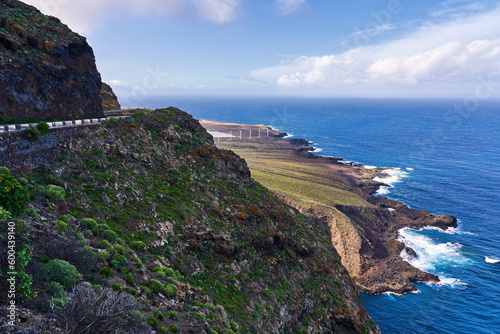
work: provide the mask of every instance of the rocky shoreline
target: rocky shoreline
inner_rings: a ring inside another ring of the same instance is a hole
[[[342,262],[361,291],[371,294],[379,294],[389,292],[399,294],[416,291],[415,282],[439,282],[439,278],[412,266],[400,256],[404,250],[408,256],[416,256],[415,252],[398,240],[398,231],[403,228],[421,229],[427,227],[436,227],[445,230],[451,227],[457,227],[457,218],[447,215],[433,215],[426,211],[411,209],[402,203],[384,196],[375,195],[381,186],[391,186],[374,180],[389,176],[385,168],[366,168],[361,165],[343,163],[341,158],[319,156],[313,153],[314,149],[306,139],[284,139],[286,134],[263,125],[246,125],[204,121],[199,122],[208,130],[239,134],[239,129],[243,133],[242,138],[215,142],[220,148],[232,150],[246,160],[254,178],[273,191],[280,197],[303,213],[321,220],[330,226],[331,240],[341,257]],[[246,137],[243,131],[253,130],[270,131],[269,137]]]

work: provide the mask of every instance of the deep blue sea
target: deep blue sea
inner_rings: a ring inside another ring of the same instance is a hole
[[[346,160],[379,167],[399,167],[402,175],[388,191],[388,196],[401,201],[414,209],[424,209],[434,214],[452,214],[460,220],[459,228],[446,233],[438,230],[401,231],[401,239],[417,251],[418,259],[413,264],[420,268],[436,274],[443,280],[440,284],[417,284],[418,293],[399,296],[386,294],[378,296],[362,295],[362,299],[371,316],[379,325],[383,333],[440,333],[489,334],[500,333],[500,100],[478,100],[471,97],[454,100],[319,99],[315,98],[213,98],[164,97],[149,99],[142,104],[150,108],[176,106],[192,114],[197,118],[229,122],[267,124],[300,138],[311,140],[320,154],[342,157]]]

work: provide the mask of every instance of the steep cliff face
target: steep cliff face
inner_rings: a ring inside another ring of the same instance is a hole
[[[50,146],[56,151],[36,166],[21,168],[12,167],[17,175],[23,174],[33,186],[35,198],[31,205],[45,223],[26,216],[32,228],[29,232],[36,259],[59,258],[75,265],[85,280],[136,295],[145,314],[175,312],[175,317],[157,317],[158,328],[176,326],[183,332],[208,333],[362,333],[379,333],[378,329],[362,305],[357,291],[332,244],[328,226],[319,220],[308,218],[286,204],[252,179],[245,161],[230,151],[217,149],[210,135],[189,115],[174,108],[145,113],[136,112],[133,118],[109,122],[103,127],[83,128],[72,136],[61,135],[61,143]],[[51,184],[65,188],[67,195],[65,200],[48,205],[47,198],[40,194]],[[102,261],[89,266],[79,255],[85,245],[96,253],[100,251]],[[39,297],[32,304],[43,303],[47,282],[35,277]],[[176,293],[152,291],[152,282],[156,280],[165,285],[174,285]],[[53,227],[63,214],[69,225],[62,235]],[[102,245],[109,227],[118,237],[110,246]],[[82,218],[92,218],[101,223],[96,229],[82,223]],[[31,272],[36,273],[42,264],[33,260]],[[55,132],[52,139],[58,140]]]
[[[119,102],[117,97],[110,86],[106,83],[102,83],[101,92],[103,110],[117,110],[121,109],[121,106]]]
[[[96,66],[93,51],[84,37],[73,32],[56,18],[44,15],[35,8],[16,0],[0,0],[0,119],[13,118],[26,120],[30,118],[43,119],[51,118],[58,119],[72,119],[102,116],[102,111],[100,91],[101,87],[101,78]]]

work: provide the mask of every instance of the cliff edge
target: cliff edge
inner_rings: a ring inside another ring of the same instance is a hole
[[[0,120],[11,118],[26,120],[33,118],[40,120],[49,119],[73,119],[99,117],[103,116],[100,93],[101,87],[101,77],[96,67],[94,53],[85,38],[73,32],[56,18],[44,15],[34,7],[15,0],[0,0],[0,88]]]

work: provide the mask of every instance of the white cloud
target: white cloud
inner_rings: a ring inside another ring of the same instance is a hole
[[[467,83],[476,80],[480,76],[486,77],[492,74],[500,74],[500,7],[487,13],[477,14],[466,19],[462,18],[435,24],[427,23],[404,38],[375,45],[355,47],[341,54],[316,57],[303,56],[285,60],[278,65],[257,70],[250,74],[254,78],[275,83],[278,87],[289,88],[324,88],[346,86],[355,84],[370,85],[390,84],[403,85],[416,85],[424,83],[446,84]]]
[[[129,85],[128,83],[121,81],[117,79],[112,79],[114,80],[110,80],[109,83],[111,86],[120,87],[128,87]]]
[[[275,5],[278,10],[279,14],[283,16],[286,15],[290,14],[294,12],[300,8],[305,2],[305,0],[275,0]]]
[[[171,17],[183,14],[191,14],[218,24],[223,24],[235,19],[237,10],[241,3],[241,0],[143,0],[139,1],[135,0],[24,0],[24,2],[33,5],[46,14],[55,16],[61,19],[62,22],[67,24],[73,29],[81,33],[87,33],[97,27],[103,18],[115,17],[119,17],[124,14],[137,17],[152,14],[158,14]]]
[[[241,2],[240,0],[196,0],[195,2],[198,7],[198,12],[200,16],[204,18],[219,24],[223,24],[233,20],[236,16],[236,12]]]

